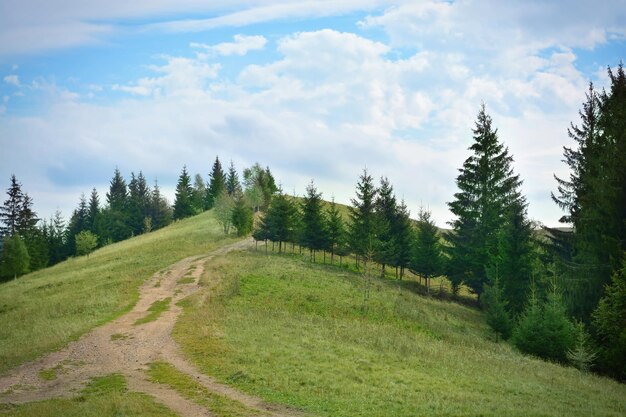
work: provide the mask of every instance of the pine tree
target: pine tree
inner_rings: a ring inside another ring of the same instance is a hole
[[[226,188],[230,196],[232,196],[239,192],[242,192],[241,186],[238,174],[235,168],[234,164],[231,160],[226,180]]]
[[[395,262],[395,266],[400,268],[400,272],[399,279],[403,278],[405,269],[410,266],[412,256],[414,233],[409,211],[403,199],[397,208],[396,219],[394,226],[395,252],[394,260]]]
[[[11,184],[7,192],[9,197],[0,208],[0,219],[2,223],[0,226],[0,236],[12,236],[19,232],[20,221],[20,217],[23,209],[24,195],[21,188],[21,184],[17,180],[15,175],[11,175]]]
[[[148,208],[150,201],[150,191],[143,173],[140,171],[137,177],[135,177],[134,173],[131,173],[131,180],[129,183],[128,209],[129,225],[132,229],[133,234],[136,235],[143,233],[145,225],[145,220],[148,215]]]
[[[610,285],[606,286],[605,293],[593,315],[593,324],[597,333],[600,346],[600,351],[599,362],[603,371],[612,375],[626,382],[626,258],[623,262],[621,270],[615,272],[612,276]]]
[[[505,340],[510,337],[513,327],[513,323],[507,309],[507,302],[504,296],[499,277],[497,273],[492,284],[487,284],[486,283],[482,302],[485,310],[487,323],[494,331],[496,335],[496,342],[498,342],[498,338],[501,337]]]
[[[374,232],[376,236],[373,247],[374,253],[374,260],[382,265],[382,274],[384,277],[386,264],[394,265],[396,252],[395,230],[397,211],[397,205],[392,186],[387,178],[382,177],[380,181],[380,186],[377,191],[377,195],[375,201],[375,213]]]
[[[511,167],[512,159],[507,150],[498,140],[497,131],[492,128],[492,118],[486,113],[484,104],[479,111],[474,134],[474,142],[470,148],[473,153],[464,163],[456,182],[459,190],[454,196],[454,201],[448,204],[456,219],[450,223],[454,229],[448,238],[452,244],[449,277],[455,287],[465,282],[479,298],[483,290],[483,285],[489,281],[485,270],[498,252],[498,234],[504,223],[506,214],[512,204],[519,195],[517,191],[521,184],[518,176],[514,175]]]
[[[171,223],[173,216],[173,212],[169,203],[165,197],[161,195],[157,180],[155,180],[155,183],[150,195],[148,215],[151,219],[151,225],[153,230],[159,229],[168,225]]]
[[[92,233],[97,234],[100,232],[100,226],[99,224],[101,215],[100,210],[100,202],[98,194],[96,188],[93,188],[89,200],[87,213],[86,220],[87,230],[90,230]]]
[[[88,220],[88,211],[87,202],[84,194],[81,194],[78,206],[73,212],[66,231],[67,235],[66,241],[68,246],[67,252],[70,256],[76,254],[76,248],[75,239],[76,235],[85,230],[88,230],[87,218]]]
[[[279,243],[279,253],[282,252],[283,243],[290,241],[294,238],[295,226],[294,228],[296,212],[297,210],[293,203],[279,190],[278,194],[273,199],[264,216],[261,223],[260,228],[265,236],[271,241]]]
[[[333,197],[326,213],[327,223],[327,248],[331,253],[331,264],[333,263],[335,254],[340,254],[345,246],[346,232],[343,220]]]
[[[213,208],[215,204],[215,201],[224,189],[226,189],[226,179],[220,162],[217,156],[213,165],[211,173],[209,175],[209,182],[206,193],[205,207],[209,209]]]
[[[533,245],[533,232],[531,222],[527,219],[525,198],[519,197],[511,204],[505,218],[505,222],[499,233],[498,248],[497,254],[491,261],[491,271],[497,270],[500,277],[503,297],[507,304],[509,312],[514,316],[520,315],[524,308],[524,302],[527,298],[533,274],[533,266],[535,262],[535,253]]]
[[[48,231],[46,235],[49,255],[49,264],[52,265],[58,263],[67,258],[68,255],[66,247],[65,222],[60,211],[56,210],[48,225]]]
[[[193,191],[190,178],[185,166],[184,166],[179,177],[176,189],[173,216],[174,220],[182,219],[191,216],[195,214],[192,204],[192,195]]]
[[[303,199],[301,206],[302,216],[302,227],[300,239],[302,245],[311,251],[311,259],[315,262],[315,252],[326,248],[327,244],[327,231],[326,220],[322,208],[322,194],[318,192],[312,180],[306,189],[306,194]]]
[[[375,227],[375,217],[374,204],[376,196],[376,190],[372,178],[368,173],[366,168],[363,173],[359,178],[356,188],[356,198],[351,200],[352,207],[349,207],[350,218],[349,229],[349,241],[352,251],[358,256],[362,256],[365,262],[369,261],[370,255],[376,244]]]
[[[440,242],[439,232],[437,227],[431,217],[431,213],[421,208],[418,214],[417,230],[415,237],[413,248],[413,254],[410,266],[412,272],[424,277],[426,282],[427,290],[430,293],[430,281],[431,277],[441,273],[443,263],[442,246]]]
[[[27,273],[29,270],[30,258],[26,246],[17,233],[16,233],[3,241],[2,250],[2,255],[0,259],[0,271],[3,276],[16,278],[21,275]]]
[[[546,302],[542,305],[532,289],[529,302],[512,334],[512,343],[522,351],[546,359],[563,363],[567,363],[567,351],[574,347],[576,334],[575,326],[568,318],[562,298],[555,287],[549,294]]]
[[[115,211],[126,212],[128,200],[128,193],[126,183],[120,172],[118,168],[115,168],[114,176],[111,181],[109,191],[106,195],[109,208]]]

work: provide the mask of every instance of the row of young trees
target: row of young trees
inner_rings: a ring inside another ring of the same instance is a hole
[[[279,253],[287,250],[289,243],[294,252],[296,244],[309,250],[311,260],[315,261],[318,252],[323,252],[325,262],[327,251],[330,255],[330,263],[334,263],[335,256],[339,256],[341,265],[343,256],[354,253],[357,268],[361,265],[366,269],[368,261],[382,265],[381,272],[384,276],[386,266],[395,268],[396,277],[402,279],[407,269],[425,278],[428,288],[429,278],[443,272],[444,256],[438,229],[430,217],[430,212],[421,209],[415,226],[404,202],[399,203],[387,178],[381,178],[379,187],[375,186],[372,176],[365,169],[357,184],[357,197],[353,200],[346,217],[332,198],[330,205],[324,202],[313,181],[306,187],[306,193],[302,199],[287,196],[280,190],[274,198],[252,234],[256,241],[269,241],[277,243]]]

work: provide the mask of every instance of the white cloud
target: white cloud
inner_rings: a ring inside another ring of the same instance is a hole
[[[5,83],[18,87],[20,87],[21,83],[20,85],[19,76],[17,75],[8,75],[3,78],[3,79]]]
[[[206,50],[211,54],[215,54],[224,56],[237,55],[242,56],[253,50],[262,50],[265,46],[268,40],[263,36],[258,35],[254,36],[249,36],[238,34],[234,36],[234,42],[226,42],[215,45],[210,45],[198,43],[192,43],[190,46],[194,48],[201,48]]]

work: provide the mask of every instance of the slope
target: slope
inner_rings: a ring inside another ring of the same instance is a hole
[[[322,416],[405,416],[422,415],[445,416],[595,416],[617,416],[626,414],[626,386],[611,380],[521,355],[506,344],[495,344],[480,311],[453,303],[439,301],[417,295],[404,283],[371,279],[338,268],[311,264],[297,257],[269,255],[254,251],[218,259],[206,267],[205,286],[215,286],[211,293],[198,293],[186,301],[185,312],[174,329],[174,336],[185,352],[202,371],[271,402],[280,402]]]
[[[185,257],[205,253],[214,248],[233,241],[224,237],[212,213],[208,212],[179,222],[162,229],[102,248],[87,256],[73,258],[49,268],[30,274],[0,285],[0,375],[15,366],[39,356],[43,353],[59,349],[97,325],[111,320],[129,310],[137,302],[139,285],[154,273]]]

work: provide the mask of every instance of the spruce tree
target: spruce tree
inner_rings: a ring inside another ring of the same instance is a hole
[[[89,230],[93,233],[97,235],[100,231],[100,226],[99,224],[101,215],[100,210],[100,202],[98,194],[96,188],[93,188],[89,200],[87,214],[86,218],[87,230]]]
[[[370,255],[376,244],[375,227],[375,207],[374,205],[377,192],[372,179],[365,168],[356,186],[356,198],[351,200],[352,205],[349,209],[350,221],[348,228],[349,232],[349,243],[352,250],[357,256],[361,256],[365,262],[369,261]]]
[[[411,219],[410,218],[410,213],[403,199],[397,207],[394,229],[395,251],[394,258],[395,266],[400,269],[399,279],[403,278],[405,269],[410,266],[412,256],[413,246],[414,232]]]
[[[500,278],[503,297],[507,303],[509,312],[514,316],[520,315],[524,308],[524,302],[527,298],[533,274],[533,266],[535,262],[535,252],[533,244],[533,236],[532,223],[528,220],[526,212],[526,203],[524,198],[519,197],[511,204],[505,218],[505,222],[499,232],[498,239],[498,248],[496,256],[491,261],[491,266],[488,272],[497,270]]]
[[[455,289],[463,282],[479,297],[483,290],[483,285],[489,281],[486,272],[487,267],[497,255],[498,245],[498,234],[504,223],[506,215],[511,205],[519,196],[518,189],[521,184],[519,177],[513,173],[511,166],[513,160],[508,151],[499,141],[496,130],[492,127],[492,120],[482,105],[477,118],[474,134],[474,142],[469,149],[474,153],[464,163],[456,182],[459,190],[454,196],[454,200],[448,204],[456,219],[450,223],[453,229],[449,237],[451,243],[449,277]]]
[[[185,166],[184,166],[179,177],[176,189],[173,216],[174,220],[182,219],[191,216],[195,214],[192,204],[192,196],[193,190],[191,184],[191,180]]]
[[[602,371],[606,372],[623,381],[626,381],[626,259],[625,259],[620,270],[615,272],[612,276],[610,285],[606,286],[605,293],[593,315],[593,324],[597,334],[600,347],[600,352],[599,361]]]
[[[231,159],[226,180],[226,188],[229,194],[229,195],[233,196],[237,193],[242,191],[240,182],[238,174],[235,168],[234,164]]]
[[[215,204],[215,201],[226,187],[226,178],[223,171],[221,164],[217,156],[213,165],[211,173],[209,175],[209,182],[206,193],[205,207],[209,209],[213,208]]]
[[[500,337],[505,340],[510,337],[513,327],[513,322],[507,308],[507,302],[504,296],[499,277],[497,273],[491,285],[486,283],[482,303],[485,310],[487,323],[494,331],[496,335],[496,343]]]
[[[46,235],[49,255],[49,264],[53,265],[67,258],[68,255],[66,247],[65,222],[60,211],[56,210],[49,223],[48,227],[48,231]]]
[[[278,194],[273,199],[264,216],[260,226],[263,233],[269,240],[279,243],[279,253],[282,252],[283,243],[293,240],[295,231],[295,219],[297,210],[294,204],[279,190]]]
[[[412,272],[425,278],[427,290],[430,293],[430,281],[432,276],[436,276],[442,272],[443,261],[442,246],[440,242],[439,232],[437,227],[431,217],[431,212],[421,208],[418,214],[417,228],[413,248],[413,254],[410,265]]]
[[[106,195],[108,205],[110,209],[121,212],[126,212],[128,200],[128,193],[126,183],[120,172],[117,166],[114,172],[114,176],[110,183],[109,191]]]
[[[0,236],[12,236],[17,233],[20,225],[20,218],[22,211],[24,200],[24,195],[21,188],[21,184],[17,180],[15,175],[12,175],[10,180],[11,182],[9,189],[7,190],[8,198],[0,209],[0,219],[2,223],[0,226]]]
[[[327,244],[327,230],[326,221],[322,207],[322,194],[318,192],[312,180],[306,189],[306,194],[303,199],[301,205],[302,219],[302,226],[300,238],[300,243],[311,251],[311,259],[315,262],[315,252],[326,248]]]
[[[76,235],[85,230],[88,230],[88,226],[87,222],[88,218],[88,211],[87,202],[84,194],[81,194],[78,206],[73,212],[66,231],[67,236],[66,240],[68,247],[67,251],[70,256],[76,254],[76,248],[75,239]]]
[[[374,260],[382,265],[382,274],[384,277],[386,265],[394,265],[396,252],[395,230],[397,213],[397,204],[392,185],[386,177],[381,177],[380,186],[377,191],[375,202],[375,213],[374,232],[376,236],[375,245],[373,245],[374,253]]]
[[[346,232],[343,220],[333,197],[326,213],[327,223],[327,248],[331,253],[331,264],[333,263],[335,254],[340,253],[345,246]]]
[[[161,195],[157,180],[155,180],[154,186],[150,194],[148,213],[150,217],[153,230],[155,230],[166,226],[170,224],[173,218],[173,212],[169,203],[165,197]]]

